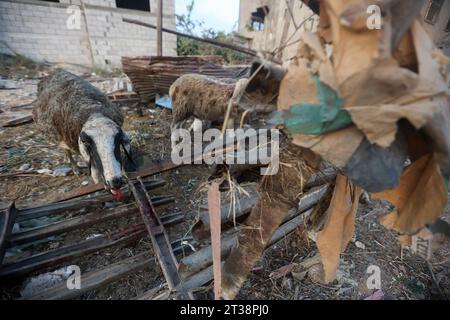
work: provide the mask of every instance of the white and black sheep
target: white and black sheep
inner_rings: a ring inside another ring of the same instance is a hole
[[[35,122],[48,137],[62,147],[74,166],[72,152],[79,153],[89,166],[92,177],[95,183],[103,181],[106,189],[120,199],[120,189],[124,183],[122,172],[122,160],[120,148],[122,147],[127,157],[131,160],[130,154],[131,150],[129,139],[122,129],[123,117],[118,107],[112,104],[102,92],[87,81],[73,74],[63,70],[58,70],[42,80],[38,85],[38,97],[33,106],[33,117]]]

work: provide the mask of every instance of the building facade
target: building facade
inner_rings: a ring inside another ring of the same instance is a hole
[[[242,37],[246,39],[249,47],[255,50],[265,52],[271,52],[279,47],[284,47],[277,56],[280,59],[286,61],[294,56],[297,48],[296,44],[302,31],[316,31],[319,20],[319,16],[312,11],[304,2],[296,0],[279,1],[277,0],[240,0],[240,7],[238,33]],[[297,28],[299,29],[296,33]]]
[[[302,31],[315,31],[319,21],[319,16],[313,12],[318,12],[318,1],[310,0],[299,1],[295,0],[280,1],[276,0],[240,0],[240,6],[239,27],[238,32],[241,37],[247,40],[247,45],[254,50],[272,52],[275,48],[287,46],[278,56],[281,60],[287,61],[295,55],[298,40]],[[436,44],[448,55],[450,55],[450,0],[427,0],[422,11],[423,23],[426,29],[431,35]],[[299,27],[299,32],[294,31]]]
[[[156,0],[54,0],[50,1],[32,0],[0,0],[0,53],[6,53],[15,52],[37,61],[45,61],[53,63],[70,63],[83,66],[110,69],[121,66],[121,56],[131,56],[156,55],[156,31],[148,28],[123,22],[123,18],[133,19],[149,23],[156,24]],[[165,28],[176,29],[174,0],[164,0],[163,24]],[[163,33],[163,55],[172,56],[176,55],[176,36]]]
[[[425,28],[429,33],[432,37],[437,46],[441,48],[449,57],[450,55],[450,0],[428,0],[422,11],[422,15],[424,18],[424,24]]]

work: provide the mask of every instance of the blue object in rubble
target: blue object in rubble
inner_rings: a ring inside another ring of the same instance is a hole
[[[172,109],[172,102],[171,98],[167,95],[160,97],[156,99],[155,104],[160,107],[168,109]]]
[[[284,124],[290,133],[315,135],[319,135],[344,128],[350,125],[352,121],[349,113],[343,109],[343,99],[331,88],[321,81],[316,74],[313,78],[315,82],[320,103],[316,104],[302,103],[291,106],[287,111],[283,112]]]

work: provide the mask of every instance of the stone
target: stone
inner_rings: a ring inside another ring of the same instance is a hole
[[[44,174],[51,175],[53,173],[52,170],[48,169],[40,169],[36,171],[40,174]]]
[[[355,244],[356,247],[363,250],[366,248],[365,244],[359,241],[356,241]]]
[[[27,163],[26,164],[22,164],[19,169],[19,171],[20,171],[24,172],[29,170],[31,169],[31,165]]]
[[[58,167],[53,171],[53,175],[57,177],[63,177],[67,176],[72,172],[72,168],[68,167]]]
[[[17,89],[19,88],[16,82],[11,80],[8,80],[0,79],[0,89]]]

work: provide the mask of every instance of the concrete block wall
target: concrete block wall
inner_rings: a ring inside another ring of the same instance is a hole
[[[9,52],[1,42],[5,43],[16,52],[35,60],[39,61],[62,62],[75,62],[82,65],[88,65],[92,64],[87,34],[84,32],[85,28],[84,21],[81,19],[81,26],[80,30],[69,30],[66,26],[66,21],[70,14],[66,12],[68,6],[62,4],[39,1],[35,1],[31,2],[27,1],[22,2],[16,1],[0,1],[0,50],[4,52]]]
[[[87,15],[88,27],[96,65],[111,65],[113,66],[120,65],[121,56],[134,56],[156,54],[156,31],[152,29],[123,22],[123,18],[133,19],[153,24],[156,24],[156,16],[145,12],[122,9],[108,10],[102,7],[93,7],[87,6]],[[176,36],[167,34],[163,34],[163,54],[170,56],[176,55]],[[166,28],[175,29],[175,19],[173,15],[164,15],[163,23]]]
[[[122,22],[123,17],[156,24],[156,0],[150,0],[151,12],[116,8],[115,0],[84,0],[86,10],[85,15],[81,14],[81,27],[77,30],[67,29],[66,22],[71,13],[67,11],[70,5],[81,5],[80,0],[62,0],[58,3],[34,0],[0,0],[0,52],[8,52],[7,46],[21,54],[38,61],[58,62],[78,64],[90,67],[94,66],[106,69],[110,69],[121,66],[121,56],[155,55],[156,51],[156,30],[150,29]],[[171,29],[175,29],[175,11],[174,0],[164,0],[164,26]],[[176,55],[176,36],[163,34],[163,54],[171,56]]]

